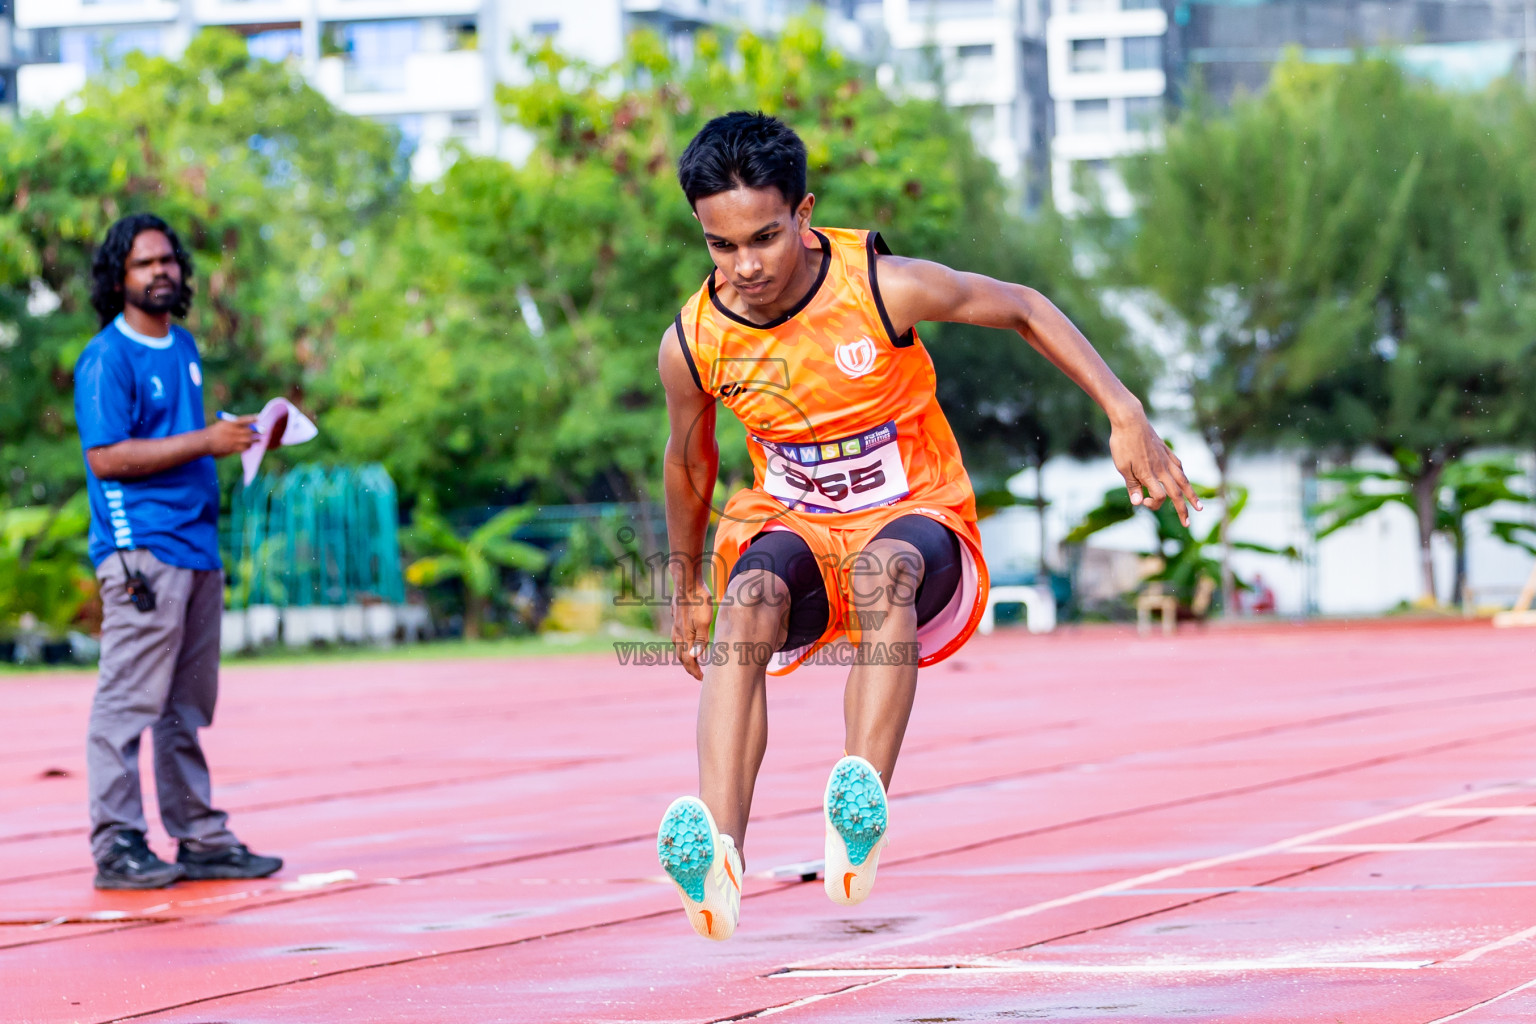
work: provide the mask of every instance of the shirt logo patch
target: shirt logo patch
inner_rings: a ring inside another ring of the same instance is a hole
[[[875,343],[866,337],[854,341],[841,343],[836,347],[834,356],[837,366],[850,378],[856,378],[865,375],[874,368],[877,353]]]
[[[152,388],[151,398],[157,400],[165,398],[165,389],[162,381],[156,374],[150,377]]]
[[[202,377],[199,365],[194,362],[188,364],[189,377],[194,385],[200,387],[202,384]]]

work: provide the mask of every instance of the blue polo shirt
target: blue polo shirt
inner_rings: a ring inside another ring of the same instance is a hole
[[[137,333],[120,315],[88,343],[74,367],[75,409],[82,450],[114,444],[123,440],[165,438],[205,427],[201,366],[197,348],[190,333],[175,325],[167,337],[155,338]],[[204,456],[165,471],[130,480],[100,480],[86,464],[91,517],[89,556],[98,567],[116,549],[145,548],[168,565],[197,570],[222,568],[218,545],[219,490],[213,457]]]

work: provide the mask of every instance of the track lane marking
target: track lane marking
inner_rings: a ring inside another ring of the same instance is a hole
[[[1476,1010],[1485,1007],[1526,990],[1536,987],[1536,978],[1484,1000],[1463,1009],[1427,1022],[1425,1024],[1444,1024],[1459,1019]]]
[[[1523,942],[1536,936],[1536,927],[1530,927],[1483,946],[1468,951],[1446,962],[1451,963],[1468,963],[1478,959],[1485,954]]]
[[[997,914],[909,936],[898,937],[859,948],[858,955],[967,932],[1026,917],[1130,889],[1140,888],[1182,875],[1289,850],[1361,829],[1421,815],[1427,809],[1454,805],[1469,800],[1521,791],[1525,785],[1499,787],[1427,801],[1404,808],[1305,833],[1275,842],[1224,855],[1192,861]],[[790,965],[790,969],[828,962],[845,954],[827,954]]]
[[[1393,842],[1342,844],[1314,844],[1289,848],[1286,852],[1301,854],[1328,853],[1380,853],[1493,849],[1527,849],[1536,847],[1536,840],[1465,840],[1460,841]]]
[[[1418,970],[1434,965],[1434,960],[1367,961],[1336,961],[1229,960],[1150,963],[1094,964],[1037,962],[1015,963],[987,963],[967,962],[945,965],[854,968],[791,968],[769,976],[775,978],[846,977],[899,975],[1022,974],[1102,975],[1111,974],[1181,974],[1271,971],[1368,970]]]

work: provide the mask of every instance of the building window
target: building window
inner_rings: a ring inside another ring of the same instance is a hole
[[[415,43],[417,53],[439,53],[478,49],[477,22],[472,18],[423,18],[415,21],[418,26]]]
[[[330,26],[327,52],[338,52],[346,56],[344,87],[348,93],[380,92],[385,93],[405,91],[404,65],[408,57],[420,50],[421,21],[409,20],[344,23]]]
[[[473,113],[462,113],[452,115],[450,123],[449,134],[450,138],[464,140],[474,140],[478,138],[480,121],[479,116]]]
[[[1125,110],[1125,127],[1128,132],[1145,132],[1157,130],[1161,126],[1163,104],[1160,97],[1129,97],[1124,100]]]
[[[150,55],[160,55],[163,45],[160,28],[68,29],[61,31],[59,36],[60,60],[64,63],[84,66],[89,74],[99,73],[104,67],[120,65],[127,54],[137,51]]]
[[[559,35],[561,27],[560,21],[541,21],[530,24],[530,32],[540,43],[551,40]]]
[[[478,49],[478,23],[472,19],[447,19],[445,25],[447,32],[447,48],[456,51],[472,51]]]
[[[1107,49],[1107,40],[1101,39],[1083,39],[1073,40],[1071,46],[1071,71],[1075,73],[1098,73],[1108,70]]]
[[[302,31],[298,28],[285,28],[283,29],[272,29],[256,32],[247,37],[248,52],[253,57],[279,63],[302,56],[303,48]]]
[[[957,79],[977,85],[983,85],[991,81],[994,75],[993,48],[991,44],[965,45],[957,48]]]
[[[1128,37],[1123,40],[1123,66],[1126,71],[1162,69],[1162,36],[1144,36],[1142,37]]]
[[[16,63],[58,63],[61,59],[61,33],[59,28],[49,27],[30,30],[16,29],[13,36],[13,55]]]
[[[1161,5],[1160,0],[1122,0],[1121,4],[1122,10],[1160,9]]]
[[[1111,131],[1109,99],[1084,99],[1073,101],[1073,130],[1075,134],[1089,134],[1106,133]]]

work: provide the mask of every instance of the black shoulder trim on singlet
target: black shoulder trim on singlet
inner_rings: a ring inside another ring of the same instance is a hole
[[[707,282],[709,297],[716,310],[731,320],[744,326],[758,330],[771,330],[788,322],[806,308],[819,292],[829,272],[832,261],[831,243],[829,238],[813,228],[812,233],[820,240],[823,257],[818,277],[812,287],[794,307],[771,322],[763,323],[755,323],[736,314],[719,301],[716,289],[716,272],[712,270]]]
[[[702,383],[701,377],[690,348],[687,344],[680,311],[675,318],[675,328],[680,346],[696,385],[702,393],[709,393]]]
[[[893,345],[898,348],[911,346],[915,341],[915,329],[911,328],[903,335],[898,337],[887,311],[880,292],[877,279],[877,255],[894,255],[878,231],[871,231],[867,233],[866,244],[868,263],[868,274],[872,295],[883,324]]]

